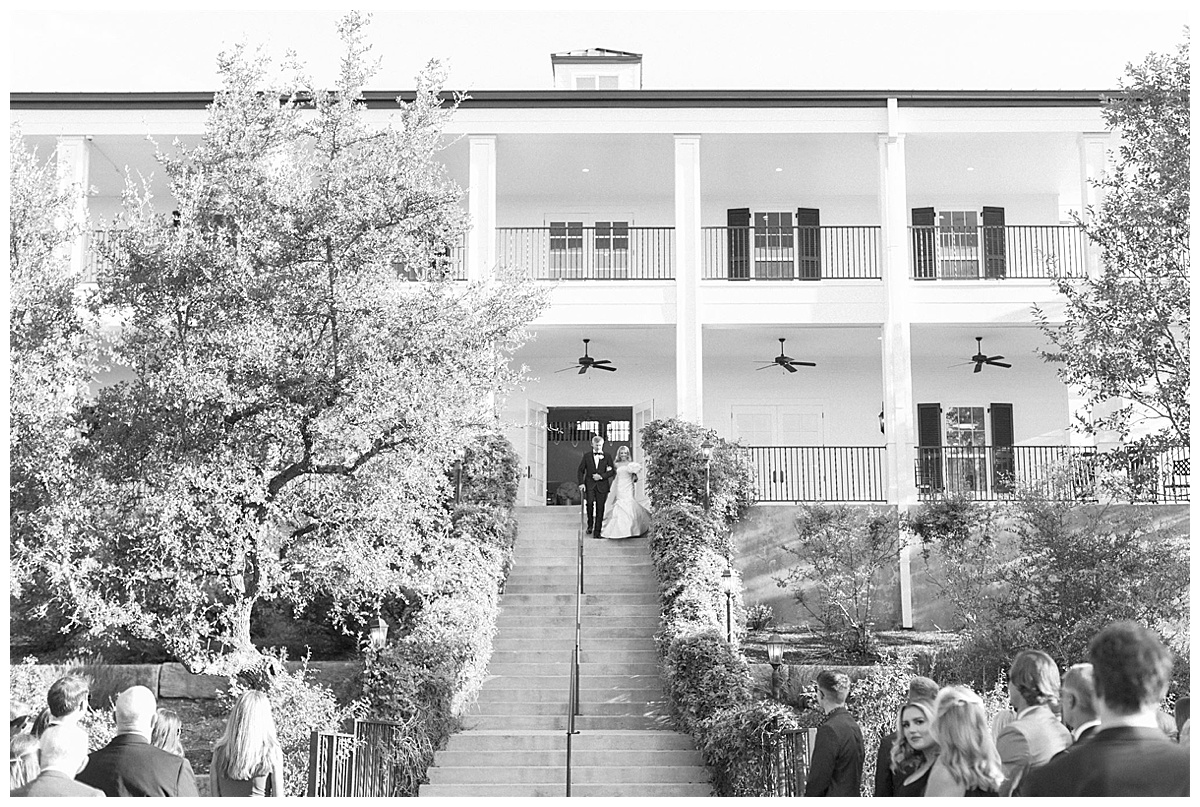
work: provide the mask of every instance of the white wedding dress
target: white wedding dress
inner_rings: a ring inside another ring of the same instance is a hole
[[[642,469],[638,463],[629,462],[616,465],[616,475],[605,505],[601,534],[602,538],[619,539],[639,536],[645,534],[651,526],[651,514],[634,496],[634,474]]]

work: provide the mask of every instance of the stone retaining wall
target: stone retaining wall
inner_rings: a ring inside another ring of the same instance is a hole
[[[104,665],[106,671],[112,671],[118,679],[122,689],[136,685],[146,686],[160,699],[183,699],[198,700],[215,698],[228,688],[228,680],[225,676],[191,674],[181,663]],[[311,680],[337,690],[361,669],[361,662],[354,661],[308,662]],[[303,667],[303,662],[287,662],[288,670],[295,671]]]

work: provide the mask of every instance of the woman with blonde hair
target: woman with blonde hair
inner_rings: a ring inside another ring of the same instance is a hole
[[[933,731],[934,718],[930,701],[914,700],[905,703],[897,712],[896,729],[896,738],[892,745],[890,766],[894,774],[892,796],[901,797],[914,797],[923,795],[927,785],[930,772],[940,752]]]
[[[174,710],[159,708],[156,712],[152,723],[151,744],[177,756],[184,756],[184,751],[181,739],[181,721],[179,716]]]
[[[982,698],[965,686],[944,687],[939,693],[934,708],[934,735],[939,748],[939,755],[930,772],[924,796],[997,796],[1004,777],[999,756],[988,725]]]
[[[224,734],[214,745],[211,769],[211,792],[213,796],[245,797],[284,796],[284,791],[282,750],[277,739],[275,723],[267,696],[260,691],[248,690],[239,696],[232,709]]]
[[[40,770],[38,753],[39,749],[39,739],[28,733],[21,733],[10,737],[10,792],[29,783],[39,776]]]

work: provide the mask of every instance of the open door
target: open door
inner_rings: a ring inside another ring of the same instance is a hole
[[[534,400],[527,400],[525,426],[525,457],[526,465],[524,483],[524,505],[529,506],[545,506],[547,497],[546,488],[546,468],[547,422],[548,407]]]
[[[646,459],[642,450],[641,430],[654,419],[654,401],[651,399],[635,405],[633,409],[632,452],[635,461],[644,466]],[[645,473],[643,472],[639,477],[634,489],[634,498],[640,500],[647,498],[645,483]]]

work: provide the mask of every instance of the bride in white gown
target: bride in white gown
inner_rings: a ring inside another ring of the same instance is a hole
[[[637,473],[643,469],[640,464],[632,462],[629,447],[623,446],[618,450],[615,461],[616,474],[611,491],[607,499],[603,517],[601,537],[611,539],[619,539],[639,536],[645,534],[651,526],[651,514],[634,496],[634,486],[637,479]]]

